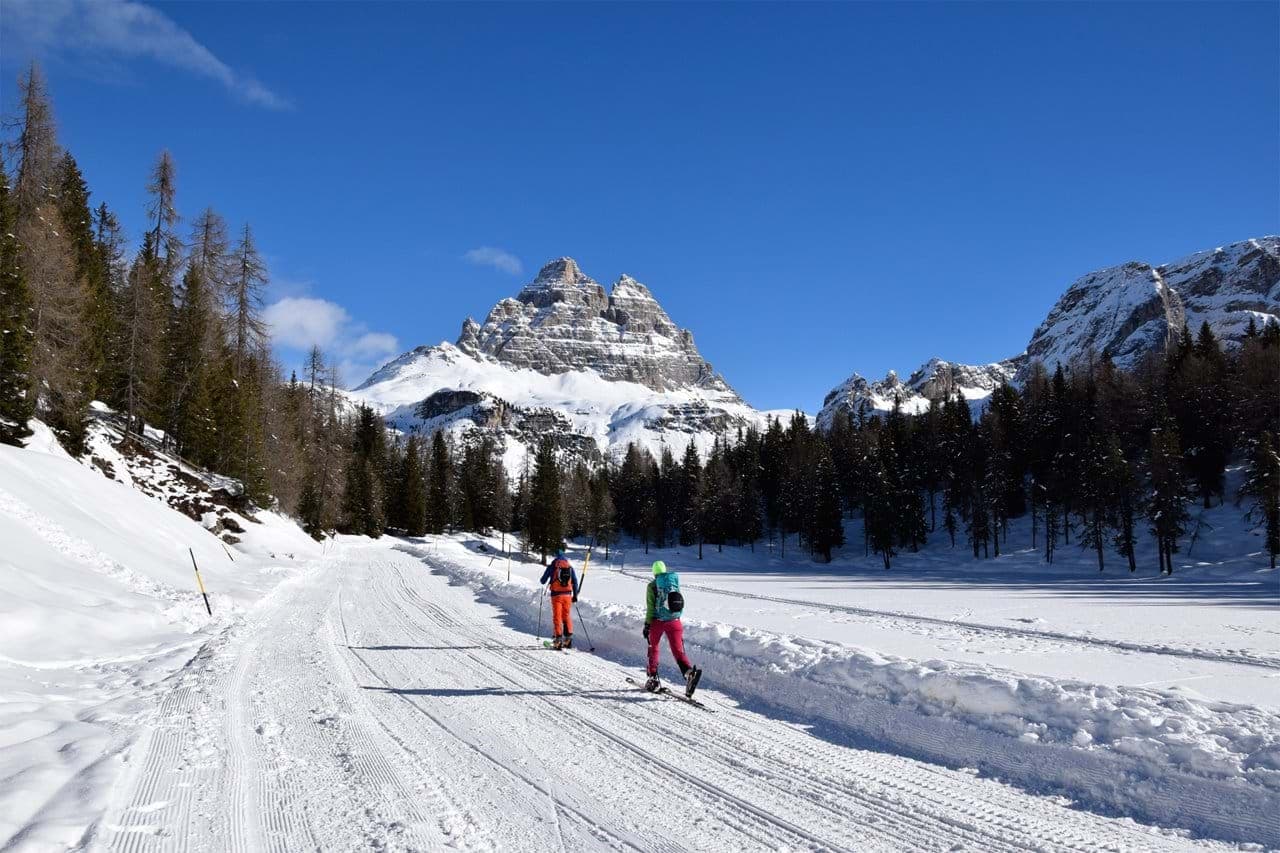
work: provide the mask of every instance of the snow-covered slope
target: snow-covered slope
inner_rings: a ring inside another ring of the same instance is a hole
[[[489,434],[500,442],[511,466],[519,463],[529,447],[544,435],[551,435],[563,449],[588,458],[621,451],[633,440],[657,452],[664,444],[678,455],[691,439],[704,451],[718,435],[764,421],[765,415],[746,404],[697,352],[691,333],[676,326],[645,286],[624,274],[609,293],[579,270],[573,259],[563,258],[548,263],[517,297],[504,299],[494,306],[482,326],[467,318],[457,342],[419,347],[387,363],[349,394],[352,399],[370,404],[400,430],[431,432],[441,428],[464,434]]]
[[[1022,379],[1032,362],[1040,361],[1049,371],[1083,357],[1109,355],[1119,367],[1133,367],[1146,353],[1159,349],[1186,323],[1193,333],[1206,321],[1227,347],[1237,346],[1252,318],[1260,327],[1268,322],[1280,322],[1280,236],[1267,236],[1197,253],[1158,267],[1136,261],[1090,273],[1071,284],[1032,336],[1023,354],[985,367],[954,364],[935,359],[923,365],[903,386],[892,373],[882,382],[868,382],[856,373],[828,394],[817,422],[828,426],[836,411],[883,411],[891,408],[896,393],[908,411],[921,410],[951,386],[960,389],[969,401],[985,399],[1001,381]]]
[[[320,555],[320,547],[289,521],[266,512],[250,518],[210,503],[209,524],[226,530],[228,520],[241,529],[239,544],[223,541],[196,521],[166,504],[170,495],[185,503],[196,492],[178,477],[173,488],[165,487],[165,467],[132,468],[124,455],[108,460],[98,446],[100,463],[110,463],[120,478],[134,477],[133,485],[114,480],[66,455],[43,425],[33,422],[36,432],[26,450],[0,445],[0,780],[0,849],[64,849],[76,842],[103,806],[103,800],[121,767],[119,753],[132,735],[135,715],[146,709],[148,692],[220,634],[281,579]],[[213,616],[206,614],[192,571],[192,552],[199,563],[212,602]],[[186,508],[203,515],[205,508],[188,503]],[[139,487],[144,478],[151,496]]]

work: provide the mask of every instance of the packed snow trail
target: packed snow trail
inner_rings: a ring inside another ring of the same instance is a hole
[[[629,686],[625,668],[583,652],[554,653],[503,624],[499,612],[432,572],[424,562],[383,544],[349,544],[304,578],[284,583],[240,630],[210,645],[164,687],[152,719],[145,720],[113,803],[85,840],[85,847],[123,850],[467,849],[472,850],[695,849],[950,850],[1182,850],[1202,845],[1128,820],[1100,817],[975,776],[892,755],[837,746],[791,725],[736,708],[713,691],[715,674],[708,673],[700,695],[721,713],[711,714]]]

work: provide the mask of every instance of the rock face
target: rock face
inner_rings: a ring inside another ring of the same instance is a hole
[[[1079,357],[1108,354],[1119,367],[1133,367],[1146,353],[1160,349],[1186,324],[1193,333],[1206,321],[1226,347],[1238,346],[1251,318],[1260,326],[1280,319],[1280,237],[1253,239],[1203,252],[1155,268],[1139,261],[1095,272],[1072,284],[1031,338],[1025,354],[1023,371],[1036,359],[1050,371]]]
[[[856,373],[827,394],[817,418],[818,428],[829,429],[837,413],[843,411],[855,419],[889,411],[897,401],[906,413],[918,414],[927,410],[931,401],[959,392],[973,405],[979,405],[1003,382],[1013,379],[1015,369],[1007,362],[979,365],[955,364],[934,357],[914,372],[904,384],[893,370],[883,380],[869,381]]]
[[[1149,352],[1158,351],[1185,323],[1193,333],[1206,321],[1226,347],[1238,346],[1251,318],[1259,325],[1280,321],[1280,237],[1270,236],[1198,253],[1159,267],[1135,261],[1091,273],[1071,284],[1033,334],[1024,353],[1001,362],[979,366],[954,364],[933,358],[902,384],[892,372],[884,381],[870,382],[855,374],[828,394],[817,420],[820,426],[828,427],[837,411],[873,413],[890,409],[896,396],[908,411],[924,410],[930,401],[956,389],[977,406],[1003,381],[1020,382],[1037,360],[1050,371],[1084,357],[1107,355],[1120,367],[1130,368]]]
[[[384,365],[349,395],[371,405],[400,430],[430,432],[443,428],[469,440],[492,436],[506,451],[508,467],[522,463],[524,454],[542,437],[551,437],[560,449],[584,459],[599,459],[603,453],[621,453],[632,440],[660,453],[664,446],[678,455],[691,440],[705,451],[717,435],[764,421],[764,415],[749,407],[698,352],[691,333],[677,326],[645,285],[623,274],[608,292],[567,257],[549,262],[514,298],[505,298],[492,307],[483,324],[465,320],[456,343],[417,348]]]
[[[609,292],[582,272],[572,258],[560,258],[545,265],[534,280],[515,297],[497,302],[481,327],[468,319],[457,342],[458,349],[474,356],[485,355],[516,368],[529,368],[545,375],[590,369],[609,380],[635,382],[657,391],[693,387],[732,393],[731,389],[700,355],[689,331],[678,328],[645,286],[629,276],[621,276]]]

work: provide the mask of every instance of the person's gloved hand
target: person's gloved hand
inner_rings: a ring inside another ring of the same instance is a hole
[[[578,602],[578,597],[579,596],[576,595],[572,596],[572,600],[573,604]]]
[[[648,640],[650,636],[650,625],[645,623],[642,633],[645,640]]]

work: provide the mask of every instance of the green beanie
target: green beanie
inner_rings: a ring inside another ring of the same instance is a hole
[[[660,560],[653,562],[652,571],[655,576],[658,575],[664,574],[667,570],[664,562]]]

